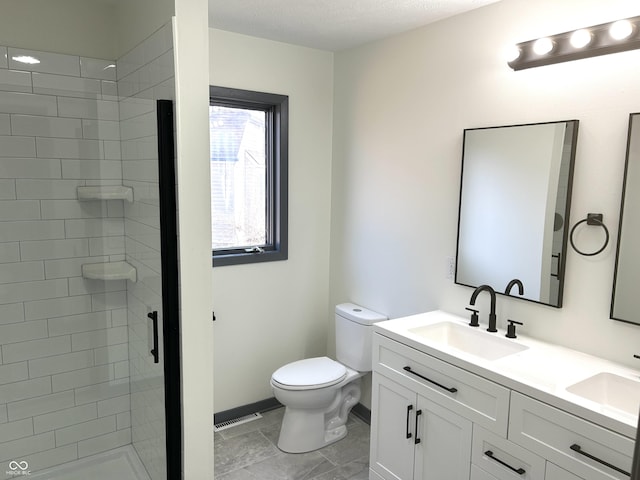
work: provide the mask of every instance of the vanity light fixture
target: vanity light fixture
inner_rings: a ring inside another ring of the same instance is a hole
[[[575,30],[516,44],[520,54],[512,60],[507,63],[512,69],[517,70],[541,66],[631,50],[640,48],[640,16],[639,16]]]

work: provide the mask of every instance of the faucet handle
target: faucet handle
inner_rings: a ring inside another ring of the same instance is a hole
[[[523,325],[523,323],[509,319],[507,321],[509,324],[507,328],[507,332],[505,336],[508,338],[517,338],[516,333],[516,324],[519,325]]]
[[[471,315],[471,320],[469,324],[469,326],[475,327],[479,327],[479,319],[478,314],[479,310],[468,307],[465,307],[465,309],[473,313]]]

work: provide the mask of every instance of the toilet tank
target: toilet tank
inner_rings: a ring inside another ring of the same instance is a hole
[[[335,311],[336,341],[336,355],[339,362],[359,372],[372,371],[372,341],[373,323],[386,320],[386,316],[351,303],[344,303],[336,306]]]

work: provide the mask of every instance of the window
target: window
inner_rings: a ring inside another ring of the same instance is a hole
[[[287,195],[288,173],[288,96],[211,86],[209,108],[212,224],[212,240],[213,266],[220,266],[287,259]]]

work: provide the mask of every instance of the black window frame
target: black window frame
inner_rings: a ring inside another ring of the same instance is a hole
[[[239,108],[247,108],[265,111],[267,120],[266,149],[267,172],[266,199],[266,228],[267,240],[265,245],[259,245],[251,251],[245,248],[212,249],[212,263],[213,267],[286,260],[288,256],[288,127],[289,120],[288,105],[288,96],[226,87],[209,86],[209,105],[214,105]]]

